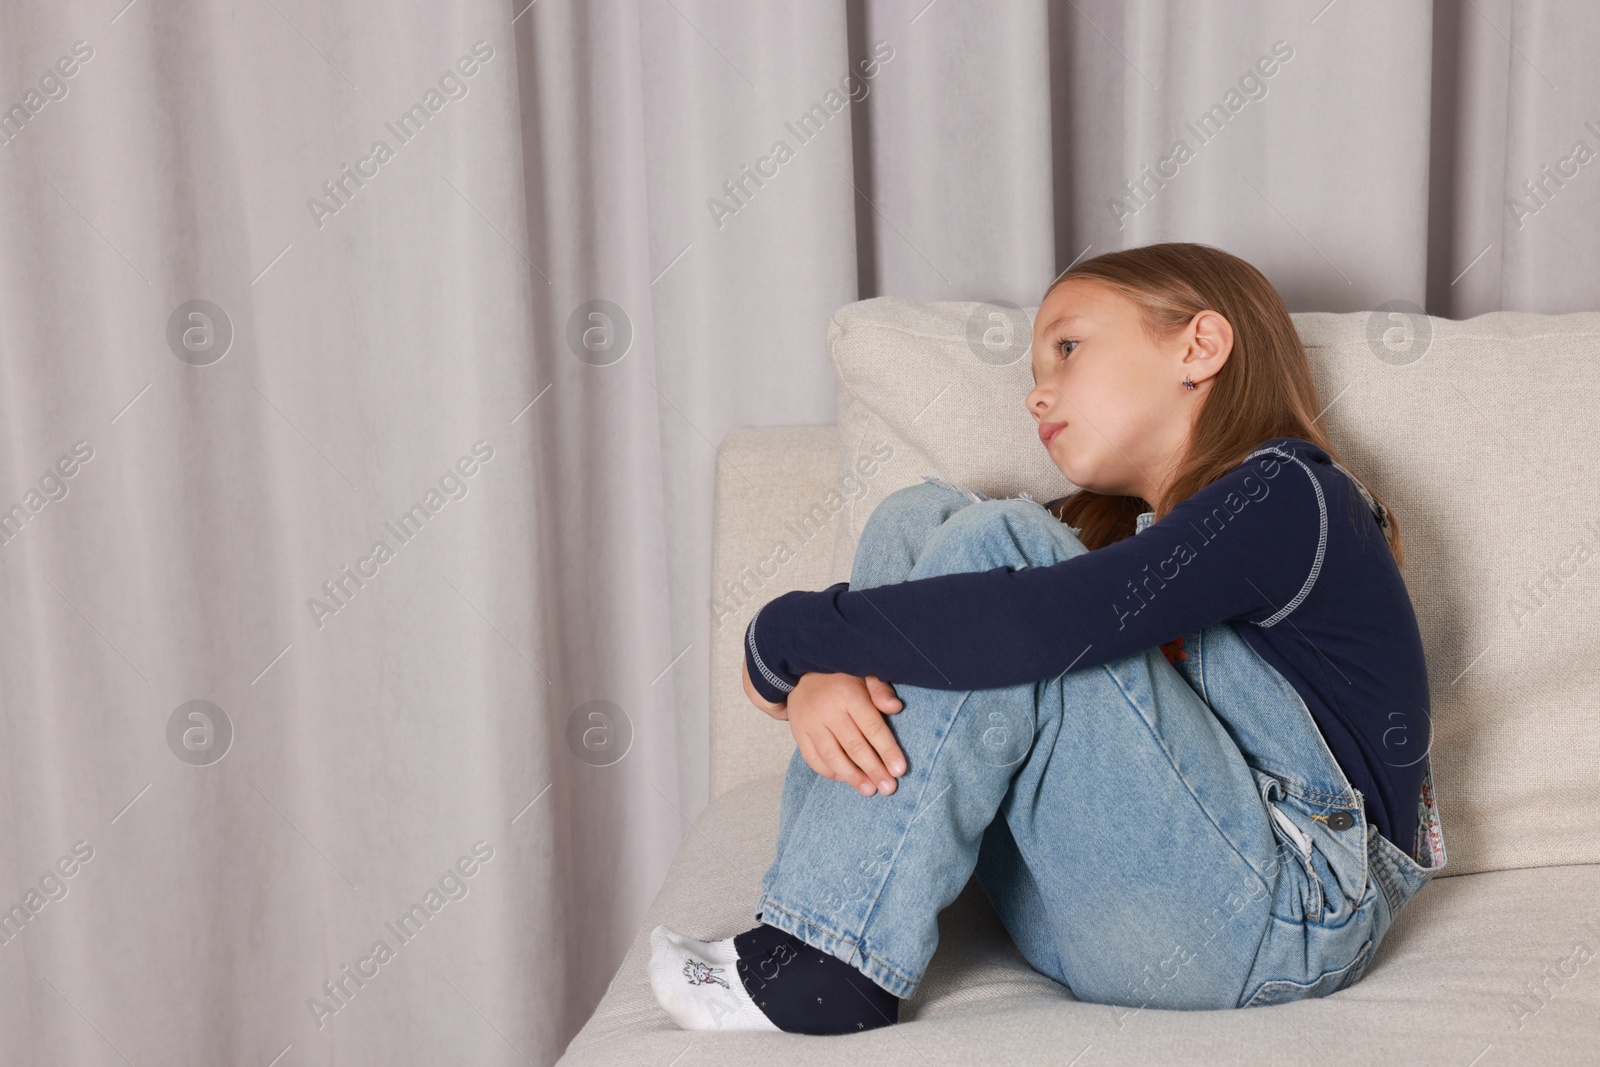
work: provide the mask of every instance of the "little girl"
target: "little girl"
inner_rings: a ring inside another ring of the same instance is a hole
[[[863,528],[849,583],[779,596],[758,609],[745,635],[745,689],[757,706],[790,724],[797,746],[784,786],[776,851],[750,931],[701,942],[660,925],[652,932],[651,983],[660,1004],[679,1027],[841,1034],[891,1024],[921,982],[938,940],[937,917],[974,874],[1025,959],[1084,1001],[1138,1008],[1209,1009],[1256,1006],[1335,993],[1361,978],[1396,914],[1447,862],[1431,781],[1428,679],[1418,627],[1400,571],[1401,535],[1395,515],[1336,459],[1302,342],[1281,299],[1260,271],[1204,244],[1167,243],[1108,253],[1069,268],[1044,293],[1031,335],[1034,386],[1024,400],[1045,449],[1078,491],[1044,506],[1026,496],[994,500],[929,477],[884,499]]]

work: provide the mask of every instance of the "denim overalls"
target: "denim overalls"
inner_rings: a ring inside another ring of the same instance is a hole
[[[1414,857],[1377,833],[1295,689],[1224,622],[1162,647],[1038,683],[957,692],[897,684],[903,710],[885,717],[909,763],[893,794],[864,797],[849,784],[816,775],[796,750],[785,780],[775,860],[764,876],[756,917],[844,960],[902,999],[912,997],[937,946],[937,916],[975,875],[1026,960],[1084,1001],[1138,1008],[1207,1009],[1255,1006],[1330,994],[1360,979],[1398,910],[1447,862],[1430,774],[1425,778]],[[1075,532],[1026,495],[997,501],[929,477],[888,497],[873,511],[859,542],[849,586],[859,590],[937,574],[1050,565],[1088,551]]]

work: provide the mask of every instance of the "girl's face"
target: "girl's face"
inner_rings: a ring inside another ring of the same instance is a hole
[[[1151,341],[1141,325],[1137,305],[1113,289],[1093,279],[1072,278],[1056,286],[1043,301],[1033,326],[1032,363],[1035,385],[1024,400],[1052,460],[1073,484],[1099,493],[1139,497],[1153,505],[1185,451],[1200,404],[1232,347],[1232,329],[1221,315],[1211,310],[1199,312],[1184,328],[1160,342]],[[1191,391],[1182,385],[1186,373],[1197,386]]]

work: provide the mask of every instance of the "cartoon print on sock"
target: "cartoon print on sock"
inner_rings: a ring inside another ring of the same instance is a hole
[[[727,981],[715,973],[724,970],[720,967],[713,967],[701,961],[686,957],[683,972],[690,985],[717,984],[730,989]]]

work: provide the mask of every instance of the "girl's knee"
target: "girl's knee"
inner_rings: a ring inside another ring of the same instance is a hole
[[[913,577],[968,571],[979,571],[1001,566],[1047,566],[1084,550],[1067,529],[1038,503],[1022,498],[985,500],[954,513],[933,534],[918,561]]]
[[[907,580],[928,539],[949,517],[970,504],[961,491],[934,481],[926,480],[890,492],[871,512],[859,535],[850,581],[851,588],[864,588]]]
[[[1032,528],[1044,528],[1041,519],[1056,521],[1040,505],[1023,498],[1002,498],[985,500],[950,517],[946,525],[956,522],[958,528],[976,534],[992,533],[996,531],[1015,532]]]
[[[969,489],[955,486],[933,475],[924,475],[921,486],[931,486],[938,490],[958,495],[969,503],[978,503],[989,499],[988,495]]]
[[[889,494],[879,506],[883,507],[893,501],[898,507],[950,512],[985,498],[971,490],[956,487],[932,475],[926,475],[919,482],[900,488]]]
[[[930,528],[940,525],[953,514],[974,502],[966,492],[928,476],[923,481],[897,489],[886,496],[874,509],[868,521],[880,524],[891,523],[897,526],[911,525]]]

